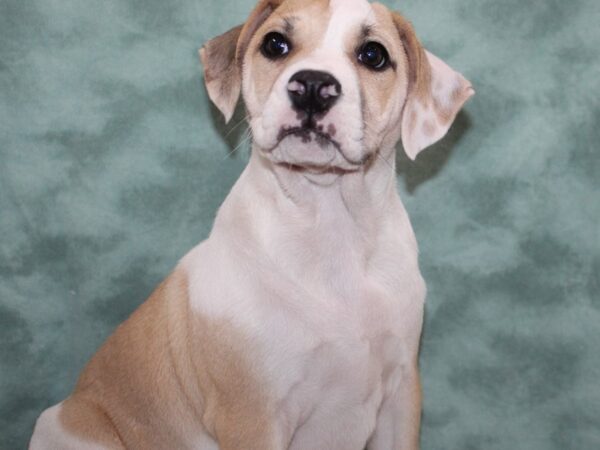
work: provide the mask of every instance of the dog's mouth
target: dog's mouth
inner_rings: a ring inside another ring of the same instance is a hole
[[[286,162],[280,162],[276,165],[283,167],[288,170],[292,172],[305,173],[309,173],[315,175],[337,175],[335,176],[343,175],[354,172],[358,170],[358,168],[345,168],[337,166],[329,165],[322,165],[306,163],[301,164],[297,164]]]
[[[303,144],[316,143],[320,148],[324,149],[330,145],[334,147],[338,150],[340,150],[340,144],[332,138],[335,133],[335,129],[330,124],[328,131],[323,131],[323,127],[319,125],[320,126],[314,127],[310,126],[282,127],[278,135],[277,140],[278,144],[287,137],[294,136],[300,138]]]
[[[335,125],[331,123],[325,126],[314,122],[308,123],[281,125],[275,139],[275,145],[260,152],[279,166],[287,168],[295,172],[301,172],[315,174],[341,175],[360,170],[365,166],[365,158],[354,160],[348,156],[340,141],[335,139],[336,131]]]

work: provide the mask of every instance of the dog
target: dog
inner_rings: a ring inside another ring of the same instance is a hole
[[[409,21],[384,6],[364,0],[260,0],[245,23],[207,42],[200,51],[208,95],[229,122],[242,95],[252,135],[251,159],[218,212],[210,236],[189,252],[155,291],[106,341],[83,371],[70,397],[41,413],[30,443],[30,449],[364,450],[418,449],[421,395],[417,361],[426,290],[418,265],[417,242],[396,188],[395,147],[400,139],[410,159],[444,136],[464,102],[475,93],[468,80],[421,46]]]

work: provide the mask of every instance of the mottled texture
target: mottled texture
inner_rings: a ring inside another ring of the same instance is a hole
[[[410,18],[426,46],[465,74],[478,91],[443,142],[422,153],[413,164],[399,152],[399,186],[420,243],[422,269],[429,288],[421,360],[425,396],[422,437],[423,450],[600,449],[600,56],[600,1],[522,0],[387,0]],[[208,39],[243,21],[253,1],[159,0],[1,0],[0,17],[0,449],[25,447],[38,413],[67,395],[84,363],[116,325],[140,304],[187,250],[208,234],[215,212],[247,160],[247,147],[232,151],[244,137],[240,111],[228,128],[206,99],[196,49]]]

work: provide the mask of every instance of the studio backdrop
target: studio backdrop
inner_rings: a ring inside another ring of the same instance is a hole
[[[383,0],[411,20],[426,47],[466,75],[477,92],[458,117],[448,136],[411,162],[398,150],[398,186],[420,244],[420,263],[428,288],[425,325],[420,360],[425,395],[421,444],[424,450],[591,450],[600,448],[600,5],[599,0]],[[244,21],[253,4],[253,0],[0,0],[0,449],[25,449],[39,412],[68,395],[84,365],[101,343],[150,293],[189,249],[208,235],[216,211],[249,158],[242,107],[228,126],[208,101],[196,50],[210,38]]]

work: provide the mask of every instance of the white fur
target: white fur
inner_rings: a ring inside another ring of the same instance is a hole
[[[34,432],[29,447],[30,450],[103,450],[105,447],[96,443],[85,441],[69,433],[62,425],[60,421],[59,416],[62,406],[62,402],[45,410],[37,420]]]
[[[280,450],[362,450],[367,442],[369,450],[417,449],[420,408],[418,372],[416,366],[426,287],[419,272],[417,244],[408,217],[396,191],[396,175],[393,162],[394,141],[377,150],[380,157],[373,159],[367,171],[364,167],[343,173],[315,173],[290,170],[279,161],[293,162],[304,159],[350,168],[364,155],[363,136],[358,76],[343,47],[347,32],[373,19],[371,7],[365,0],[330,0],[332,17],[321,45],[305,58],[288,66],[278,78],[266,103],[259,106],[252,89],[253,67],[245,65],[242,85],[250,115],[254,141],[251,160],[219,210],[211,235],[182,259],[181,266],[188,276],[191,309],[206,320],[225,320],[253,341],[251,358],[277,407],[277,417],[272,417]],[[283,123],[294,123],[287,91],[292,74],[305,69],[327,70],[338,79],[344,92],[323,120],[336,126],[341,149],[311,153],[310,145],[277,145],[277,135]],[[58,421],[59,404],[40,416],[31,446],[40,449],[65,448],[95,450],[99,448],[66,435]],[[198,435],[197,449],[216,449],[216,444],[209,435]],[[391,105],[389,117],[399,117],[398,106]],[[434,113],[418,111],[424,117]]]
[[[452,121],[441,122],[431,102],[426,107],[418,101],[409,102],[406,109],[402,132],[402,138],[405,150],[408,156],[414,160],[421,151],[440,139],[447,133]],[[458,111],[456,103],[459,107],[463,104],[452,100],[452,95],[455,90],[462,88],[467,98],[474,94],[474,90],[462,75],[455,71],[439,58],[428,51],[424,51],[431,67],[432,84],[433,88],[432,95],[438,105],[444,109]],[[416,115],[416,124],[411,130],[407,126],[409,122],[408,118],[412,110]],[[430,124],[431,130],[429,134],[425,133],[423,125],[426,121]]]
[[[257,340],[261,353],[255,357],[272,395],[279,406],[278,429],[286,449],[362,450],[371,437],[370,450],[414,449],[417,444],[419,405],[414,405],[418,379],[416,363],[426,289],[418,268],[416,242],[405,210],[397,194],[393,165],[376,158],[368,172],[358,170],[342,176],[291,172],[277,162],[308,162],[348,167],[365,155],[358,75],[343,46],[348,34],[375,19],[370,5],[364,0],[331,0],[332,18],[320,45],[306,57],[283,69],[264,105],[259,105],[252,90],[255,74],[251,65],[244,65],[243,89],[255,143],[250,162],[220,209],[210,238],[191,252],[181,261],[190,281],[190,299],[193,309],[207,318],[226,319]],[[336,77],[342,86],[342,96],[322,120],[325,127],[330,123],[336,126],[341,151],[310,148],[306,143],[279,144],[277,136],[282,124],[295,124],[287,91],[292,74],[305,69],[324,70]],[[380,149],[380,155],[390,158],[395,148]]]
[[[365,155],[365,150],[362,144],[364,129],[362,121],[359,82],[354,66],[347,56],[344,46],[348,34],[357,30],[363,24],[368,24],[375,19],[370,4],[364,0],[336,1],[330,2],[331,19],[319,46],[305,58],[287,67],[277,79],[269,98],[260,112],[252,107],[257,103],[252,90],[253,78],[261,74],[253,74],[251,65],[245,65],[244,93],[250,113],[254,142],[259,149],[268,152],[273,151],[273,158],[277,161],[283,161],[301,165],[310,164],[335,166],[348,169],[360,162]],[[299,153],[297,144],[284,141],[279,144],[278,135],[282,126],[298,126],[299,121],[290,106],[287,92],[290,78],[299,70],[318,70],[328,72],[338,79],[342,87],[342,96],[321,122],[325,130],[331,124],[335,126],[337,131],[334,139],[341,145],[338,152],[332,146],[327,153],[316,144],[313,151],[309,153],[304,145]]]
[[[295,432],[289,448],[298,450],[317,448],[360,450],[375,429],[378,410],[386,398],[396,395],[413,374],[420,331],[425,290],[418,268],[416,244],[404,209],[390,179],[389,188],[380,199],[370,199],[370,189],[361,173],[325,188],[299,179],[284,188],[265,161],[255,151],[248,166],[221,208],[209,239],[191,252],[182,261],[190,279],[190,297],[194,310],[208,318],[227,319],[258,340],[265,353],[256,357],[271,391],[280,406],[281,427]],[[395,177],[386,165],[381,177]],[[299,202],[291,199],[297,195],[302,197]]]

